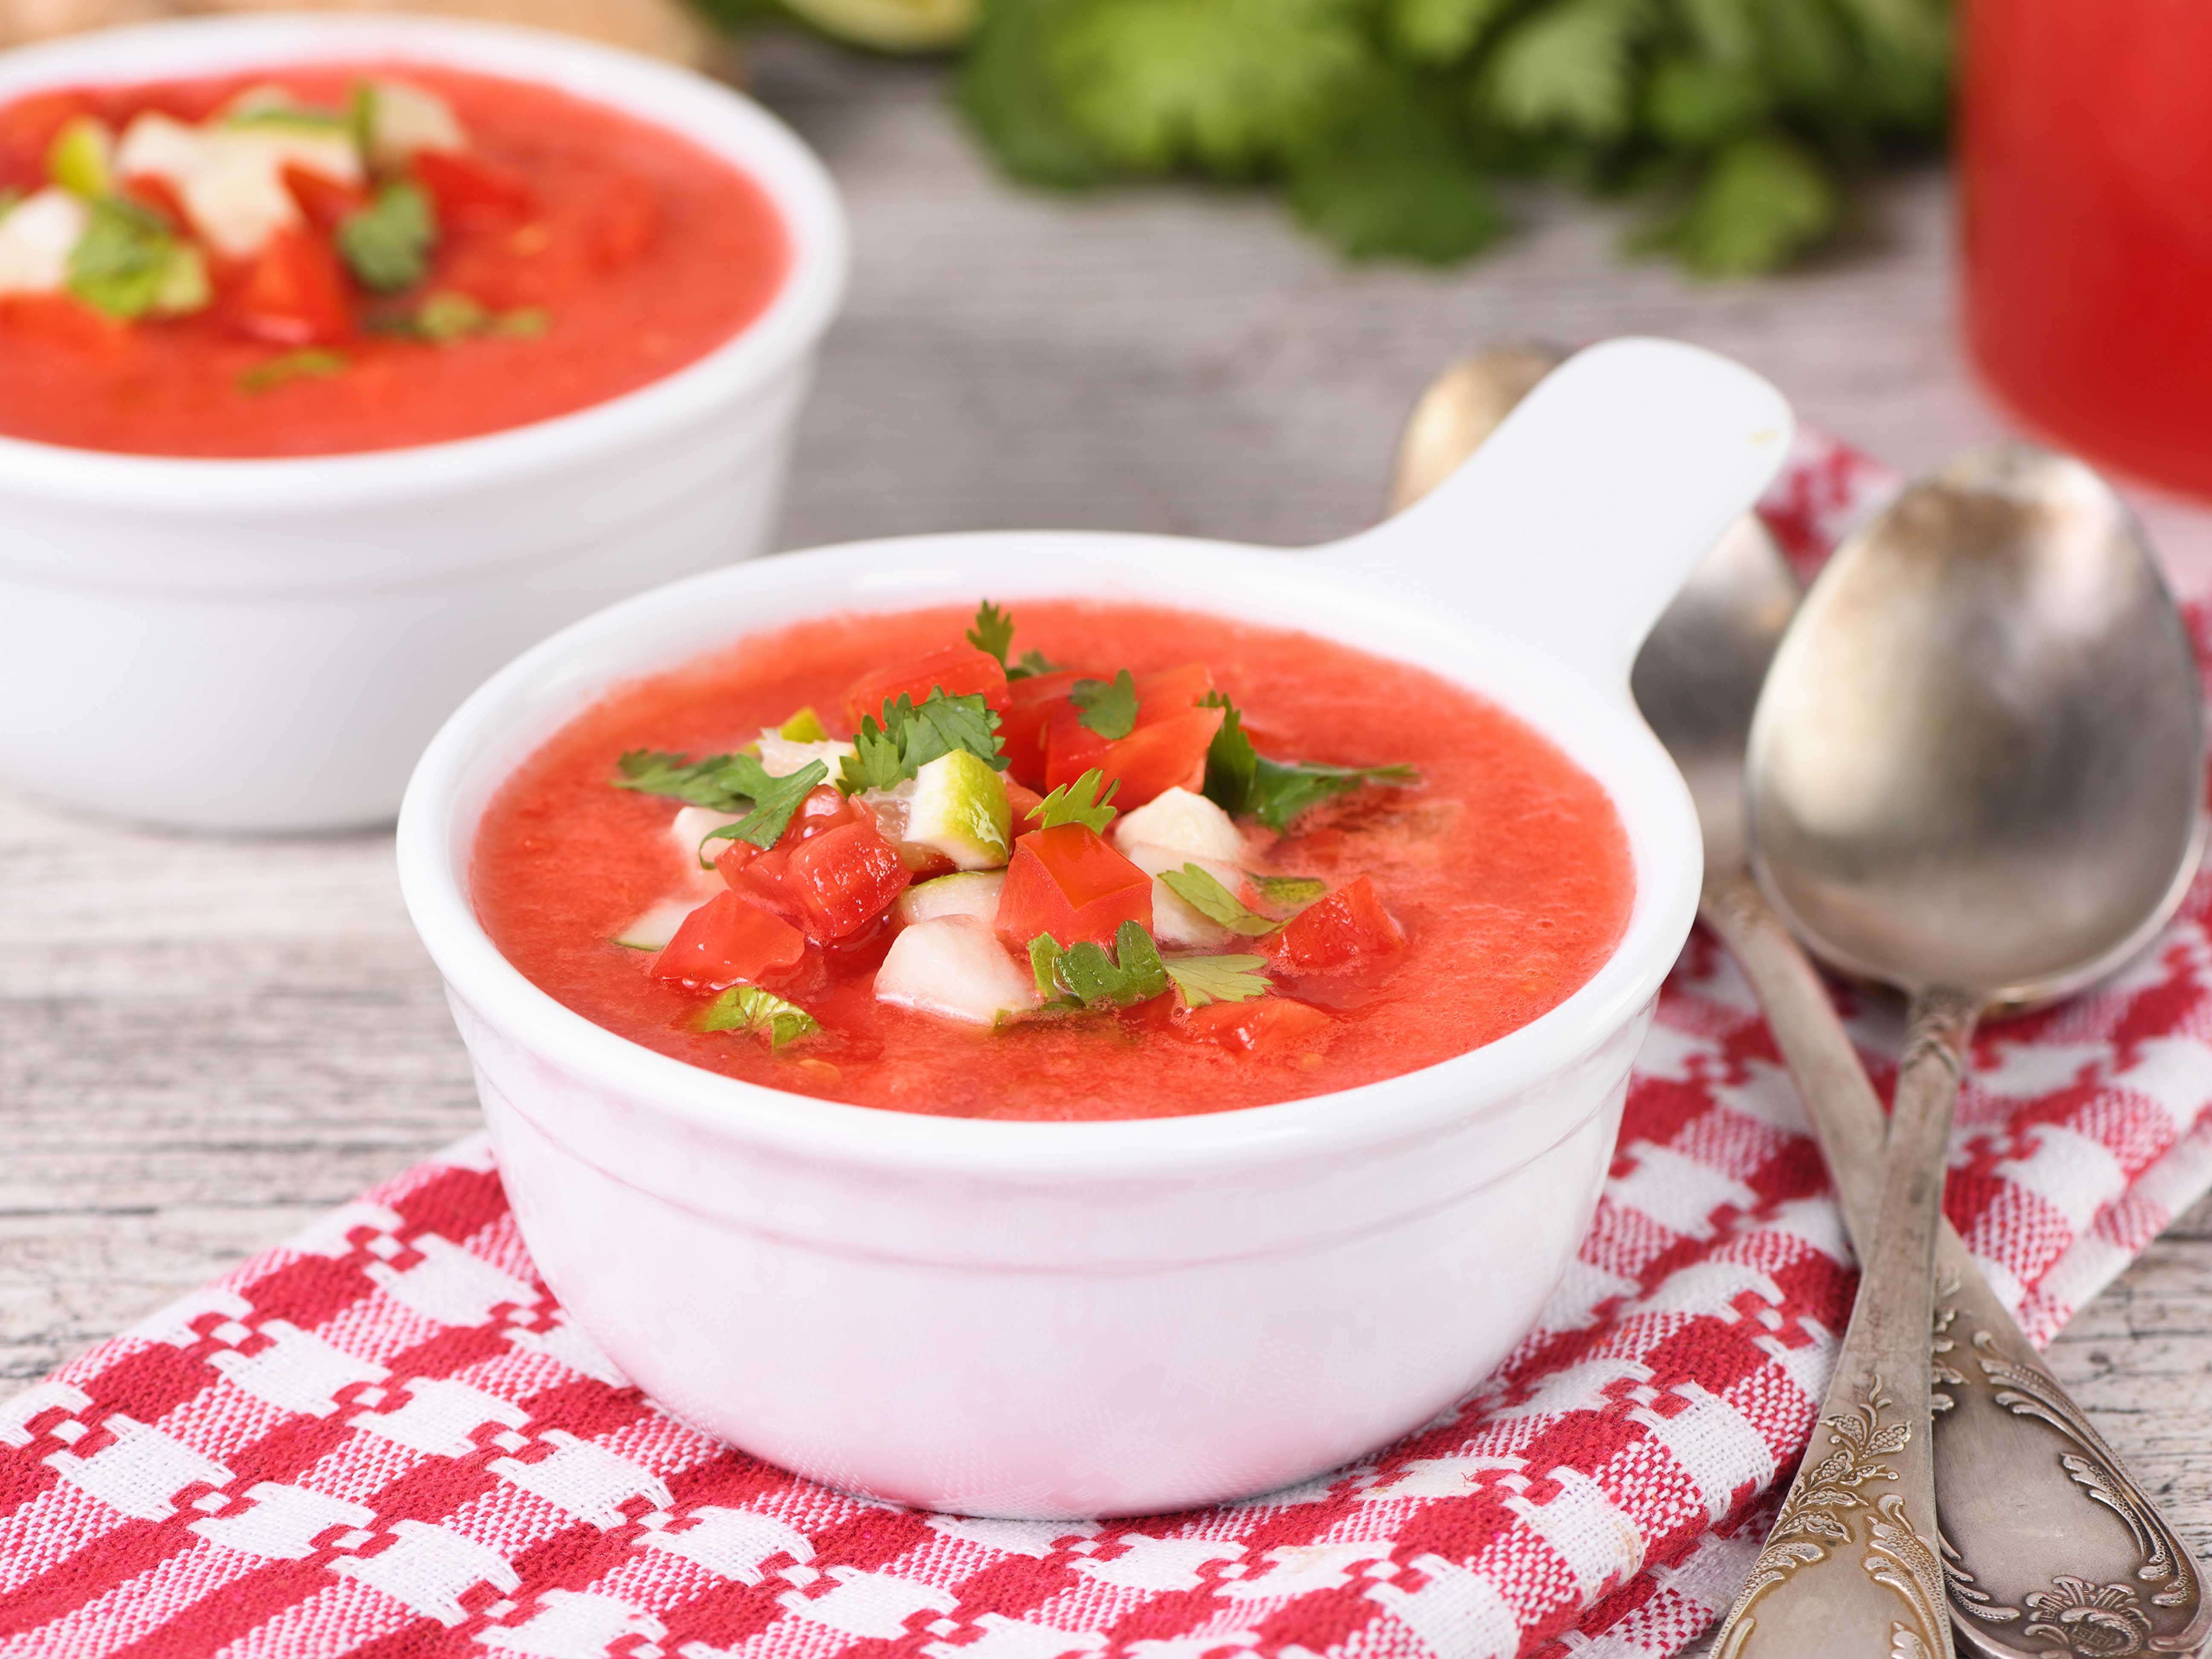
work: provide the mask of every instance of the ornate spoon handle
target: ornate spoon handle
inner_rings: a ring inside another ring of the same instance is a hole
[[[2040,1362],[1948,1223],[1938,1231],[1936,1259],[1935,1473],[1953,1613],[1961,1646],[1988,1659],[2124,1659],[2127,1655],[2195,1653],[2212,1631],[2212,1607],[2188,1549]],[[1709,882],[1703,911],[1748,978],[1808,1105],[1855,1238],[1872,1237],[1886,1126],[1880,1105],[1813,966],[1745,872]]]
[[[1798,1659],[1814,1653],[1841,1659],[1948,1659],[1954,1653],[1936,1525],[1935,1462],[1930,1435],[1929,1335],[1934,1313],[1934,1266],[1952,1109],[1978,1006],[1967,997],[1939,989],[1916,997],[1890,1125],[1873,1247],[1863,1252],[1860,1285],[1811,1447],[1714,1648],[1717,1659]]]

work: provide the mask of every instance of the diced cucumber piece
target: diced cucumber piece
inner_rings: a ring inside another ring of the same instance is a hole
[[[359,155],[343,124],[261,118],[195,128],[151,111],[133,119],[116,149],[112,169],[124,177],[146,173],[162,178],[174,186],[194,229],[219,252],[232,258],[248,258],[277,231],[301,222],[301,215],[282,176],[285,166],[296,165],[340,183],[356,183],[365,176]]]
[[[829,740],[829,735],[814,708],[809,705],[803,707],[786,720],[777,730],[781,738],[798,743],[818,743]]]
[[[1179,871],[1188,863],[1198,863],[1233,894],[1242,891],[1243,872],[1232,864],[1193,857],[1179,848],[1140,843],[1122,843],[1118,849],[1137,866],[1152,876],[1153,934],[1162,947],[1212,951],[1223,948],[1233,937],[1231,931],[1199,912],[1179,896],[1159,877],[1163,871]]]
[[[1039,1000],[1033,976],[1027,965],[1018,966],[986,922],[970,915],[942,915],[915,924],[896,935],[878,973],[874,990],[878,1000],[968,1024],[990,1026],[1004,1015],[1035,1008]]]
[[[467,148],[467,134],[446,100],[420,86],[397,80],[378,80],[364,84],[360,92],[361,106],[356,116],[363,131],[368,161],[381,172],[399,168],[418,150],[459,151]]]
[[[0,293],[56,293],[65,285],[70,254],[88,228],[90,216],[82,200],[58,187],[47,187],[24,198],[0,217]]]
[[[956,750],[920,767],[908,810],[905,840],[946,856],[960,871],[980,870],[1005,866],[1011,852],[1011,812],[1003,777],[985,761],[968,750]]]
[[[720,841],[708,842],[706,838],[714,830],[739,822],[745,814],[721,812],[702,807],[686,806],[678,811],[670,825],[670,835],[679,848],[688,870],[712,872],[714,858],[726,844]]]
[[[1114,840],[1126,853],[1128,846],[1139,844],[1176,851],[1188,859],[1235,863],[1243,857],[1243,837],[1228,813],[1205,796],[1176,787],[1166,791],[1142,806],[1122,815],[1113,826]]]
[[[698,907],[699,901],[695,896],[670,898],[656,903],[614,935],[613,942],[628,948],[657,952],[665,948],[684,920]]]
[[[756,747],[763,766],[774,777],[787,776],[817,759],[826,764],[830,781],[834,782],[840,774],[843,759],[855,752],[852,744],[823,738],[806,740],[794,738],[780,728],[763,728]]]
[[[66,122],[48,148],[46,157],[48,174],[54,184],[82,198],[94,199],[107,195],[113,189],[115,140],[111,129],[97,118],[80,114]]]
[[[969,916],[990,925],[994,920],[1006,878],[1004,870],[960,872],[941,877],[908,887],[896,902],[895,915],[901,925],[908,926],[944,916]]]

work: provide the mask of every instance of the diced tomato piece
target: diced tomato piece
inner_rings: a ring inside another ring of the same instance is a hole
[[[356,185],[333,179],[297,163],[287,163],[282,170],[283,183],[311,225],[325,233],[333,232],[343,220],[368,204],[368,194]]]
[[[1032,789],[1042,785],[1046,775],[1048,730],[1056,710],[1073,708],[1065,699],[1076,681],[1086,677],[1082,672],[1070,669],[1009,682],[1010,707],[1002,717],[1000,738],[1008,763],[1008,775]]]
[[[252,259],[231,299],[231,315],[237,327],[258,338],[288,346],[337,343],[350,338],[354,331],[344,276],[335,252],[325,240],[307,230],[295,228],[277,231]]]
[[[798,929],[735,892],[722,892],[708,900],[687,917],[649,969],[652,978],[719,990],[740,981],[759,984],[781,977],[799,964],[805,954],[806,940]]]
[[[1201,698],[1216,688],[1210,669],[1205,663],[1194,663],[1138,678],[1134,681],[1139,705],[1135,726],[1139,730],[1175,717],[1196,706]]]
[[[809,938],[826,943],[847,939],[881,917],[908,884],[910,875],[894,848],[883,838],[872,815],[803,840],[789,850],[777,884],[798,915],[793,918]],[[766,860],[754,861],[747,877],[757,878]]]
[[[1045,740],[1046,761],[1042,785],[1047,792],[1073,781],[1091,769],[1105,770],[1110,746],[1109,740],[1081,723],[1082,710],[1064,700],[1052,708],[1047,718]]]
[[[119,186],[122,194],[158,211],[173,226],[183,226],[190,222],[179,193],[170,179],[161,174],[136,173],[123,178]]]
[[[1323,972],[1350,966],[1404,949],[1407,936],[1383,907],[1370,878],[1362,876],[1313,903],[1290,921],[1273,940],[1268,947],[1279,963],[1297,972]]]
[[[1049,933],[1065,947],[1083,939],[1109,945],[1122,921],[1133,921],[1148,928],[1152,926],[1152,878],[1085,825],[1069,823],[1018,836],[996,915],[996,932],[1014,948],[1024,949],[1039,933]]]
[[[875,815],[864,803],[848,796],[833,785],[824,784],[815,788],[805,798],[783,833],[779,844],[793,844],[863,820],[873,823]]]
[[[1239,1003],[1216,1002],[1197,1009],[1184,1008],[1176,1018],[1183,1036],[1235,1051],[1271,1059],[1293,1060],[1318,1051],[1332,1035],[1335,1022],[1322,1010],[1290,998],[1273,994]]]
[[[1018,833],[1028,823],[1030,813],[1042,804],[1043,796],[1018,782],[1009,780],[1005,783],[1013,827]]]
[[[1003,717],[1011,706],[1008,687],[1002,667],[990,654],[965,643],[940,649],[921,659],[866,675],[848,690],[846,710],[856,731],[863,717],[881,720],[884,705],[905,694],[919,707],[935,690],[942,690],[949,697],[981,693],[988,706]]]
[[[413,155],[409,165],[414,178],[431,195],[441,227],[506,223],[528,218],[538,210],[536,193],[524,177],[477,156],[452,151],[421,150]]]
[[[1190,708],[1151,725],[1139,726],[1125,738],[1108,742],[1076,721],[1054,721],[1048,741],[1047,786],[1055,789],[1094,768],[1121,785],[1113,804],[1124,811],[1144,805],[1171,787],[1196,788],[1202,785],[1206,753],[1224,715],[1221,708]]]

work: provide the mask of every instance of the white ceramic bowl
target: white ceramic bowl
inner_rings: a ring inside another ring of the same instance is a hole
[[[350,59],[431,62],[550,85],[653,121],[732,161],[763,186],[785,222],[793,250],[788,276],[764,313],[720,349],[650,386],[575,413],[480,437],[403,449],[301,459],[204,459],[117,454],[0,438],[0,778],[78,806],[174,826],[235,830],[334,829],[391,818],[422,745],[472,685],[533,640],[625,594],[764,550],[817,343],[842,298],[848,258],[844,212],[825,171],[793,133],[756,105],[704,77],[622,52],[533,31],[398,16],[273,15],[184,21],[88,35],[0,55],[0,103],[37,89]]]
[[[563,632],[505,669],[455,714],[423,757],[400,817],[400,876],[413,919],[447,979],[518,1221],[548,1284],[617,1364],[677,1415],[804,1474],[885,1498],[971,1513],[1051,1517],[1166,1510],[1265,1491],[1322,1470],[1420,1424],[1481,1378],[1529,1328],[1583,1236],[1611,1157],[1631,1060],[1697,904],[1701,849],[1686,789],[1627,694],[1633,650],[1686,570],[1758,493],[1785,452],[1790,416],[1764,381],[1692,347],[1629,340],[1588,351],[1546,381],[1463,470],[1410,512],[1351,541],[1297,554],[1152,537],[1025,533],[927,537],[823,550],[709,574],[629,601]],[[1597,975],[1552,1012],[1486,1048],[1375,1085],[1257,1109],[1141,1122],[1030,1123],[913,1116],[786,1095],[684,1065],[594,1026],[530,984],[491,945],[468,897],[471,840],[488,801],[514,766],[614,683],[681,664],[747,633],[829,612],[972,602],[981,595],[1143,599],[1307,630],[1416,663],[1481,690],[1535,723],[1606,786],[1629,832],[1638,889],[1625,939]]]

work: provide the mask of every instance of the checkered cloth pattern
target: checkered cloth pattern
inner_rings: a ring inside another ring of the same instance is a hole
[[[1799,1105],[1745,986],[1709,938],[1697,936],[1669,983],[1632,1084],[1616,1160],[1591,1232],[1535,1332],[1462,1403],[1394,1446],[1296,1489],[1204,1512],[1101,1523],[1013,1523],[910,1511],[840,1495],[720,1445],[659,1414],[615,1371],[546,1293],[520,1239],[484,1141],[465,1140],[0,1406],[0,1655],[43,1659],[535,1654],[550,1659],[1431,1659],[1672,1655],[1710,1626],[1745,1572],[1776,1487],[1803,1449],[1855,1281],[1838,1217]],[[1979,1037],[1953,1150],[1950,1214],[1987,1273],[2042,1341],[2212,1181],[2212,1006],[2206,881],[2153,951],[2097,993]],[[1796,556],[1808,564],[1893,482],[1851,451],[1808,438],[1765,509]],[[1899,1036],[1893,1013],[1846,1005],[1854,1031],[1886,1088]]]

